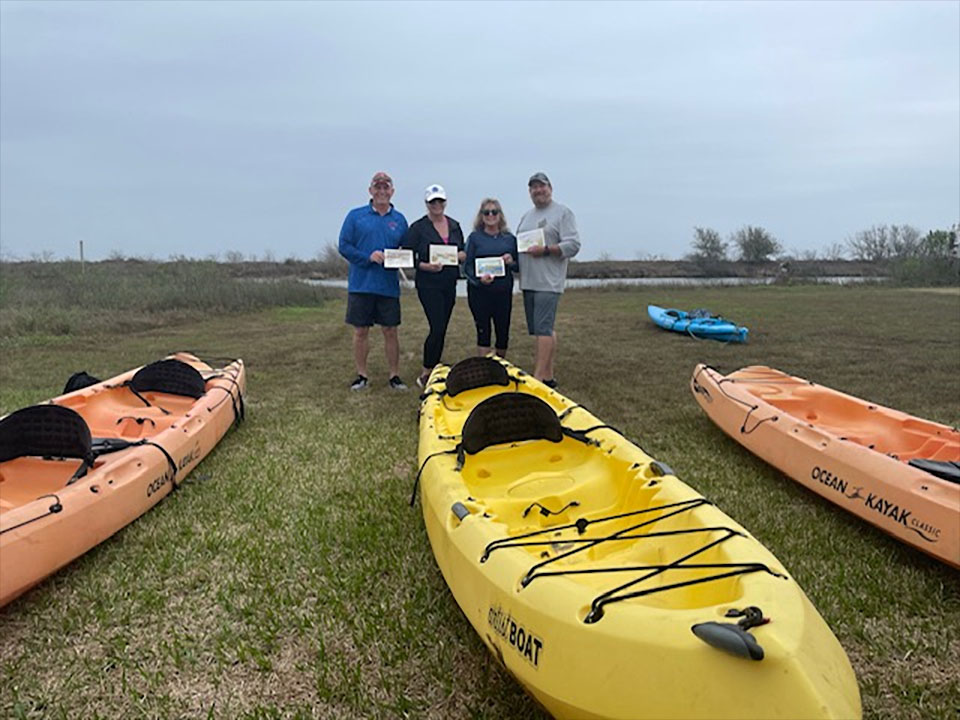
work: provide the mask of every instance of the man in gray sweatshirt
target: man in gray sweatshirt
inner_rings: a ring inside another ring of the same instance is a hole
[[[552,200],[552,185],[544,172],[537,172],[528,180],[528,188],[534,207],[523,215],[517,228],[517,234],[542,228],[544,232],[544,245],[531,247],[528,251],[519,253],[520,285],[523,295],[528,331],[536,340],[536,352],[534,376],[552,388],[558,386],[553,373],[557,342],[554,326],[559,299],[564,290],[568,261],[581,249],[575,216],[570,209]]]

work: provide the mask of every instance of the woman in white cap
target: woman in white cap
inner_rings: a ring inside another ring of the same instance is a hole
[[[423,367],[417,382],[418,386],[424,387],[431,371],[440,362],[449,320],[456,301],[456,283],[459,276],[459,264],[465,260],[464,237],[459,223],[445,214],[447,197],[443,186],[432,184],[425,189],[426,215],[410,225],[403,242],[403,247],[413,250],[417,293],[429,325],[429,332],[423,346]]]

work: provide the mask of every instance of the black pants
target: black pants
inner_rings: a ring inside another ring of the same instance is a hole
[[[491,290],[468,285],[468,303],[474,318],[477,332],[477,345],[481,347],[491,347],[491,320],[492,320],[496,335],[496,351],[506,351],[508,347],[512,304],[512,293],[510,289],[504,290]]]
[[[417,294],[429,324],[429,333],[424,343],[423,350],[423,367],[432,368],[440,362],[444,346],[447,328],[456,300],[456,285],[451,285],[447,287],[417,287]]]

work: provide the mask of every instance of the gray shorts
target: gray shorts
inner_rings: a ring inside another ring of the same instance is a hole
[[[531,290],[523,290],[523,296],[528,332],[532,336],[552,336],[554,329],[556,312],[561,293]]]

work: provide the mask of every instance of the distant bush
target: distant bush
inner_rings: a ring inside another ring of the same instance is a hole
[[[882,262],[898,258],[912,257],[918,254],[920,242],[920,233],[916,228],[906,225],[878,225],[858,232],[846,241],[853,259],[875,262]]]
[[[209,261],[181,260],[174,262],[154,262],[118,259],[86,264],[82,270],[79,262],[0,263],[0,337],[34,333],[63,334],[90,332],[106,327],[134,329],[160,326],[176,318],[198,317],[213,313],[247,312],[274,306],[320,305],[327,296],[327,290],[292,279],[257,280],[233,277],[229,266]]]
[[[693,252],[687,257],[692,261],[703,263],[713,263],[727,260],[727,245],[716,230],[710,228],[694,227]]]
[[[318,266],[317,270],[319,274],[325,277],[344,277],[347,273],[348,264],[346,260],[339,252],[337,245],[329,241],[320,252],[316,255],[316,261]]]
[[[740,259],[746,262],[761,262],[769,260],[772,255],[782,252],[782,246],[767,229],[747,225],[731,235],[730,242],[739,248]]]
[[[912,285],[952,285],[960,282],[960,262],[956,255],[957,240],[955,231],[935,230],[922,237],[917,229],[909,225],[879,225],[856,233],[847,243],[854,258],[874,262],[884,266],[887,273],[895,282]]]

